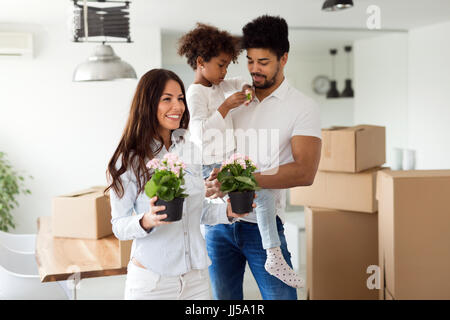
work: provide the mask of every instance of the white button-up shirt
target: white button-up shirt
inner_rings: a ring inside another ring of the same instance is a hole
[[[320,112],[319,107],[315,101],[289,85],[286,79],[270,95],[260,102],[257,97],[247,106],[241,106],[231,111],[236,141],[236,152],[247,155],[255,161],[261,171],[266,171],[294,161],[291,145],[291,137],[296,136],[312,136],[321,138]],[[272,189],[276,196],[277,213],[283,220],[286,203],[286,189]],[[246,217],[241,219],[256,223],[256,215],[253,211]]]
[[[155,227],[148,232],[142,228],[139,221],[145,213],[150,211],[150,198],[143,192],[138,194],[136,177],[130,167],[121,177],[124,189],[124,195],[120,199],[112,188],[110,194],[113,232],[119,240],[134,240],[130,257],[135,257],[144,267],[160,275],[171,276],[181,275],[195,269],[203,269],[209,266],[211,262],[207,254],[205,241],[201,233],[200,224],[207,224],[230,223],[226,215],[226,203],[219,199],[213,200],[205,199],[205,187],[201,172],[201,165],[196,163],[194,154],[196,149],[187,139],[180,139],[184,134],[183,130],[175,130],[172,134],[172,144],[168,151],[164,146],[156,157],[161,158],[168,152],[176,153],[186,164],[184,179],[185,183],[184,187],[188,196],[184,201],[182,220]],[[119,160],[117,168],[121,165]]]

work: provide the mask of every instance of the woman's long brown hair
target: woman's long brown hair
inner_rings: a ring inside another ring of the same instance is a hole
[[[106,172],[108,182],[110,184],[105,190],[105,194],[111,187],[121,199],[124,194],[124,187],[120,177],[131,166],[132,170],[136,177],[138,190],[138,194],[142,192],[146,183],[151,177],[146,165],[146,159],[151,160],[161,151],[163,144],[163,140],[158,132],[159,124],[157,117],[157,113],[159,102],[166,84],[170,79],[178,82],[181,88],[183,95],[183,100],[186,107],[180,123],[180,128],[187,129],[189,122],[189,113],[186,102],[184,85],[180,78],[173,72],[165,69],[152,69],[142,76],[139,82],[134,96],[132,102],[128,119],[118,146],[108,164],[108,168]],[[155,141],[161,142],[158,150],[151,150],[155,145]],[[120,168],[116,169],[117,161],[121,158],[121,164]]]

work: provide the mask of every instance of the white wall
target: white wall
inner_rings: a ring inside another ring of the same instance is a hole
[[[449,123],[450,119],[450,44],[448,40],[450,36],[450,22],[413,29],[404,34],[396,34],[363,40],[356,41],[355,49],[355,123],[368,123],[385,125],[387,130],[387,163],[391,164],[393,147],[409,148],[416,151],[416,169],[450,169],[450,149],[449,145],[450,135]]]
[[[325,128],[337,125],[340,126],[348,126],[353,125],[353,109],[354,99],[348,98],[327,99],[325,96],[316,94],[313,89],[312,84],[314,78],[319,75],[325,75],[332,79],[331,72],[331,56],[327,54],[306,54],[293,51],[289,53],[288,63],[285,69],[286,77],[292,85],[308,96],[312,98],[319,104],[321,112],[321,127]],[[347,75],[347,60],[342,49],[338,47],[338,52],[335,62],[335,71],[338,91],[342,92],[344,88]]]
[[[408,117],[409,121],[408,130],[408,146],[417,151],[417,169],[450,169],[450,41],[450,21],[446,23],[410,30],[409,47],[409,102]]]
[[[88,58],[96,44],[70,42],[64,27],[53,25],[0,25],[1,31],[30,31],[34,33],[35,49],[35,58],[30,60],[0,59],[0,150],[6,152],[10,161],[16,169],[32,175],[35,179],[26,181],[26,186],[31,189],[32,195],[18,197],[20,207],[12,211],[18,226],[14,232],[36,232],[36,217],[51,215],[51,200],[53,196],[67,193],[96,185],[106,185],[105,171],[109,160],[118,143],[126,120],[137,80],[106,82],[76,83],[72,82],[72,73],[76,66]],[[149,69],[161,66],[161,48],[160,29],[151,27],[143,27],[132,25],[131,34],[133,43],[123,43],[111,44],[117,55],[134,67],[139,78]]]
[[[394,34],[356,41],[354,53],[355,57],[355,95],[354,120],[355,124],[366,124],[381,125],[386,127],[386,162],[389,166],[392,161],[392,147],[407,147],[408,105],[408,33],[401,34]]]

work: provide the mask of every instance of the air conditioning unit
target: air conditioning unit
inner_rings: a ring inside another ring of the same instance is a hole
[[[0,32],[0,59],[7,58],[33,58],[33,44],[32,33],[24,32]]]

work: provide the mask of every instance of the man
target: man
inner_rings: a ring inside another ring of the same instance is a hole
[[[285,20],[279,17],[261,16],[244,26],[243,31],[243,48],[247,51],[248,69],[252,77],[256,98],[247,106],[242,106],[232,112],[233,123],[237,144],[237,152],[248,155],[257,162],[260,170],[255,176],[259,186],[266,189],[273,189],[277,210],[277,227],[281,245],[281,251],[285,260],[292,267],[285,237],[282,220],[286,199],[286,189],[297,186],[307,186],[312,184],[319,164],[321,145],[321,135],[319,109],[315,102],[290,86],[284,76],[284,68],[287,62],[289,49],[288,28]],[[208,252],[213,264],[209,267],[214,299],[236,300],[243,299],[242,285],[246,262],[247,262],[258,285],[263,299],[297,299],[296,289],[287,285],[267,272],[264,267],[266,253],[262,246],[261,239],[254,212],[249,215],[238,219],[235,223],[207,226],[205,235]],[[219,191],[220,185],[213,173],[206,182],[207,196],[222,196]]]

